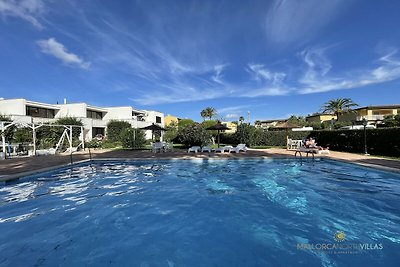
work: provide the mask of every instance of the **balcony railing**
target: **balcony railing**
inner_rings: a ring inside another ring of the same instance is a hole
[[[384,119],[386,115],[370,115],[368,116],[357,116],[356,119],[357,121],[361,121],[365,118],[367,120],[371,121],[382,120]]]

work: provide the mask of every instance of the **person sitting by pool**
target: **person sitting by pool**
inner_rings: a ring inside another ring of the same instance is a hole
[[[321,146],[317,146],[317,144],[314,139],[310,136],[306,138],[305,147],[308,148],[314,148],[320,150],[329,150],[329,147],[325,148],[324,148]]]

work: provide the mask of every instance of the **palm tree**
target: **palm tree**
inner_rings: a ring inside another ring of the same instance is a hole
[[[240,116],[239,118],[240,124],[242,124],[244,120],[245,120],[243,116]]]
[[[357,106],[359,105],[355,103],[349,98],[336,98],[338,99],[333,99],[326,102],[322,108],[323,109],[323,113],[332,113],[337,116],[337,121],[339,118],[339,116],[345,113],[353,111],[352,108]]]
[[[203,121],[205,121],[205,118],[208,117],[208,113],[207,113],[206,109],[204,109],[200,112],[202,119],[203,117]]]
[[[210,120],[217,115],[216,109],[212,107],[208,107],[202,111],[205,111],[206,116],[204,116],[209,118],[209,120]]]

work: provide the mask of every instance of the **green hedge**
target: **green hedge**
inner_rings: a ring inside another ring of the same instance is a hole
[[[364,130],[335,130],[333,131],[313,131],[312,136],[316,139],[318,144],[322,146],[329,146],[331,150],[359,153],[364,153]],[[367,138],[367,145],[368,153],[374,155],[391,156],[400,157],[400,127],[392,128],[368,129],[366,130]]]
[[[331,150],[358,153],[364,153],[364,130],[319,130],[310,132],[276,131],[266,131],[261,129],[257,129],[253,127],[245,127],[241,132],[233,134],[225,134],[221,135],[221,143],[237,145],[236,144],[244,142],[248,146],[286,146],[286,136],[292,139],[303,140],[309,135],[316,139],[318,145],[325,147],[329,147]],[[367,144],[368,154],[376,155],[400,157],[400,127],[394,128],[366,129],[367,139]]]
[[[221,143],[227,144],[231,144],[236,145],[240,143],[246,143],[246,145],[250,147],[253,146],[264,146],[268,147],[275,146],[286,146],[286,138],[287,134],[291,139],[305,139],[310,133],[309,131],[305,132],[281,131],[268,131],[260,129],[254,129],[244,134],[221,134]]]

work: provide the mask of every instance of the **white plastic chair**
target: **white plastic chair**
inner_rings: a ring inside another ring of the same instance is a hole
[[[161,153],[163,150],[164,145],[160,142],[155,142],[157,143],[153,143],[152,146],[152,151],[153,153],[157,153],[158,150]]]

